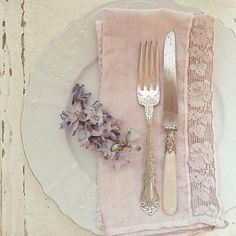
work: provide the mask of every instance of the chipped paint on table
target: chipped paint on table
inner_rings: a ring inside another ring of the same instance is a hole
[[[42,190],[40,185],[33,176],[27,163],[21,141],[20,122],[22,111],[22,97],[28,87],[30,79],[30,75],[34,68],[34,64],[36,60],[51,40],[57,36],[66,26],[71,20],[76,19],[92,8],[108,0],[63,0],[59,1],[55,0],[48,1],[44,0],[0,0],[0,15],[1,19],[0,28],[1,39],[0,50],[0,83],[1,125],[0,134],[1,138],[0,179],[0,197],[1,201],[0,208],[0,235],[17,236],[29,235],[33,236],[52,235],[62,236],[67,235],[73,236],[77,235],[90,236],[95,235],[78,226],[67,217],[62,214],[54,202],[45,195]],[[235,0],[176,0],[177,3],[200,7],[201,9],[217,16],[229,27],[236,32],[236,4]],[[236,234],[236,228],[235,224],[236,216],[236,207],[225,214],[230,225],[225,229],[218,230],[203,235],[224,236],[232,236]]]

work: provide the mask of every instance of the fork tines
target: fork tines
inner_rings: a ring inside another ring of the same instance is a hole
[[[140,45],[139,57],[138,74],[138,85],[139,89],[151,89],[156,90],[159,86],[159,75],[158,70],[159,66],[158,49],[158,43],[155,41],[146,41],[145,43],[141,42]]]

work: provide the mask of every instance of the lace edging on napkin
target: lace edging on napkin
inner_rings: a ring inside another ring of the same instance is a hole
[[[189,40],[189,55],[188,76],[187,87],[188,85],[187,97],[188,95],[187,109],[188,155],[187,165],[188,169],[190,190],[191,194],[191,208],[193,216],[199,216],[206,215],[210,217],[218,218],[221,211],[221,207],[218,198],[216,178],[216,172],[214,143],[213,122],[212,100],[213,100],[212,84],[213,58],[214,18],[201,14],[194,17]]]

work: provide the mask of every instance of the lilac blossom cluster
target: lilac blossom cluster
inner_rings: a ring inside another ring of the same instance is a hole
[[[77,83],[73,88],[72,93],[72,97],[71,102],[66,108],[60,115],[62,120],[61,128],[63,128],[68,132],[77,137],[80,144],[88,149],[92,150],[97,151],[102,154],[105,159],[111,159],[114,161],[120,161],[124,155],[121,155],[126,151],[139,151],[141,148],[137,145],[130,143],[137,137],[133,129],[129,129],[124,138],[122,139],[121,135],[121,131],[119,121],[115,119],[107,112],[102,108],[102,104],[99,101],[91,102],[91,93],[86,90],[84,86]]]

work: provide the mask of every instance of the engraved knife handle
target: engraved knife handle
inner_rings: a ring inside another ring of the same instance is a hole
[[[144,185],[143,190],[141,194],[141,200],[140,198],[142,208],[148,215],[152,215],[159,207],[159,196],[156,189],[156,162],[154,158],[153,144],[152,141],[152,119],[147,119],[147,147],[145,163],[144,181]]]
[[[163,209],[165,213],[169,215],[173,215],[176,211],[177,207],[177,189],[176,168],[176,149],[175,132],[173,131],[167,131],[166,144],[165,156],[164,173],[163,194]]]

